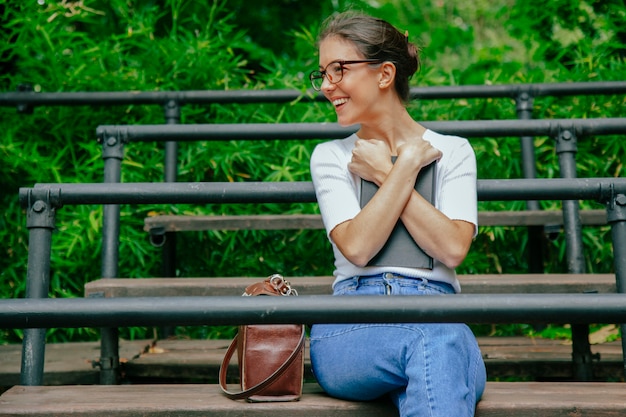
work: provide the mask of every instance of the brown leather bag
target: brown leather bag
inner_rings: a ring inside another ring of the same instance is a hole
[[[279,325],[243,325],[239,327],[239,332],[231,343],[221,364],[219,374],[220,385],[224,394],[231,399],[246,399],[251,402],[298,401],[302,394],[304,361],[305,325]],[[268,295],[273,296],[294,296],[298,294],[281,275],[275,274],[262,281],[247,287],[244,296]],[[227,390],[227,370],[235,349],[238,353],[239,375],[242,392],[232,392]]]

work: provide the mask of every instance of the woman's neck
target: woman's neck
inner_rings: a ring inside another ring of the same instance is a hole
[[[385,141],[391,150],[392,155],[397,155],[396,149],[406,141],[417,136],[422,136],[427,129],[413,119],[403,106],[401,111],[395,114],[388,114],[378,119],[366,123],[362,123],[357,135],[360,139],[376,139]]]

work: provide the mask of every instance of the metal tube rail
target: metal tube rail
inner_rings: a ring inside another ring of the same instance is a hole
[[[626,318],[626,294],[499,294],[457,294],[451,295],[380,297],[357,296],[339,298],[328,295],[289,297],[237,297],[233,296],[179,297],[80,298],[68,299],[12,299],[0,301],[0,328],[111,327],[124,326],[199,325],[224,325],[286,323],[304,323],[429,322],[502,323],[562,322],[573,323],[624,322]]]
[[[114,184],[96,183],[36,184],[34,190],[48,190],[50,197],[56,206],[87,204],[164,204],[187,203],[192,204],[215,203],[276,203],[315,202],[316,198],[312,182],[211,182],[189,183],[179,183],[118,183]],[[478,199],[482,201],[549,200],[587,200],[606,201],[614,194],[626,194],[626,178],[575,178],[569,179],[556,178],[552,179],[529,179],[477,180]],[[22,207],[27,207],[32,188],[20,188],[19,197]]]
[[[97,128],[96,134],[101,142],[110,137],[127,141],[168,141],[175,137],[178,141],[217,140],[284,140],[307,139],[335,139],[349,136],[357,130],[356,126],[342,127],[335,123],[283,123],[279,124],[263,123],[247,123],[242,124],[144,125],[102,125]],[[528,136],[553,136],[564,130],[574,131],[578,136],[620,134],[626,133],[626,118],[598,118],[592,119],[488,120],[456,121],[422,121],[424,126],[440,133],[468,137],[487,137],[494,136],[505,137]]]
[[[286,90],[202,90],[196,91],[124,92],[10,92],[0,94],[0,106],[49,106],[56,105],[71,106],[94,105],[164,104],[171,100],[184,104],[241,103],[284,103],[299,99],[306,101],[326,101],[323,95],[310,91]],[[617,81],[607,82],[547,83],[523,84],[487,85],[445,86],[412,87],[410,91],[411,99],[497,98],[513,98],[524,92],[536,97],[543,96],[598,95],[612,95],[626,93],[626,82]]]

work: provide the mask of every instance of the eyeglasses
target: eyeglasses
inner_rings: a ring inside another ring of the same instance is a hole
[[[362,60],[339,60],[329,63],[324,70],[316,70],[311,72],[309,77],[314,90],[320,91],[323,83],[324,77],[332,84],[337,84],[343,79],[344,65],[361,63],[376,64],[383,62],[377,59],[364,59]]]

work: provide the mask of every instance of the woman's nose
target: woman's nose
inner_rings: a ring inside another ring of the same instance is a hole
[[[327,76],[324,76],[321,87],[321,90],[322,92],[331,91],[335,89],[335,84],[334,84],[329,81]]]

